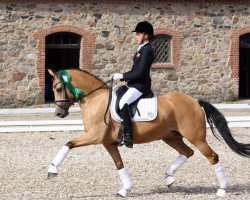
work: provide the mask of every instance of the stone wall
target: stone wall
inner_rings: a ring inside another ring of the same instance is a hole
[[[81,28],[92,34],[94,39],[94,48],[92,58],[92,72],[105,81],[112,72],[125,72],[131,68],[133,54],[137,48],[133,35],[131,31],[139,21],[146,20],[150,21],[156,29],[163,29],[176,31],[181,35],[178,63],[169,68],[152,68],[153,89],[158,95],[173,91],[179,91],[191,95],[196,98],[208,99],[212,102],[219,102],[227,100],[234,90],[231,75],[230,63],[231,35],[233,30],[239,29],[250,26],[250,3],[227,3],[212,1],[208,3],[197,1],[188,2],[182,1],[177,2],[171,1],[152,1],[145,3],[119,3],[110,1],[99,3],[83,1],[73,1],[73,3],[53,3],[54,1],[26,1],[31,3],[0,3],[0,7],[0,108],[7,107],[16,107],[27,106],[41,102],[41,95],[44,90],[40,83],[45,81],[39,78],[39,73],[44,73],[44,69],[38,69],[39,59],[37,55],[39,54],[38,39],[34,36],[41,31],[55,26],[68,25]]]

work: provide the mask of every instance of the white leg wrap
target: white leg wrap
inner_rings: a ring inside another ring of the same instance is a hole
[[[175,178],[172,176],[167,176],[165,180],[166,184],[166,185],[170,187],[175,181]]]
[[[123,184],[123,189],[128,190],[130,190],[132,187],[132,183],[130,178],[125,168],[121,168],[123,169],[118,170],[119,175],[121,180]]]
[[[187,157],[184,155],[179,155],[176,159],[167,170],[166,174],[169,176],[172,176],[175,171],[187,161]]]
[[[219,188],[216,194],[216,195],[220,197],[224,197],[226,194],[226,193],[225,189],[223,189]]]
[[[216,173],[220,186],[220,189],[224,189],[225,190],[228,186],[228,180],[225,174],[221,164],[219,161],[217,164],[213,165],[215,173]]]
[[[57,167],[55,167],[55,166],[51,164],[48,169],[49,174],[50,173],[57,174],[58,172]]]
[[[53,158],[52,164],[56,167],[60,166],[64,159],[67,155],[70,150],[68,146],[63,146],[62,148],[58,153],[54,159]]]
[[[129,191],[124,188],[122,188],[122,189],[118,191],[118,194],[122,196],[123,197],[127,197],[129,192]]]

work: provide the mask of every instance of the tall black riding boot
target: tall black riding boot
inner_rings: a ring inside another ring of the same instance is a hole
[[[121,119],[121,123],[118,134],[118,138],[116,142],[118,146],[120,146],[124,145],[124,126],[123,119]]]
[[[133,132],[132,125],[131,116],[129,108],[129,105],[127,104],[125,104],[121,110],[121,118],[123,119],[124,129],[124,134],[123,132],[124,139],[124,143],[128,148],[132,148],[133,146]]]

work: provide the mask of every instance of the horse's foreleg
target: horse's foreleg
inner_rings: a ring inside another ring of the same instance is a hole
[[[118,170],[118,173],[123,184],[123,188],[119,190],[117,194],[118,196],[127,197],[129,192],[130,191],[132,187],[132,183],[130,178],[125,168],[124,167],[119,151],[117,147],[118,146],[104,144],[104,146],[109,153],[113,160]]]
[[[65,147],[64,145],[53,160],[51,164],[48,169],[48,178],[50,178],[54,177],[58,174],[58,170],[57,169],[61,164],[67,155],[69,153],[70,149],[69,147],[65,145]]]
[[[93,144],[98,142],[97,138],[94,137],[90,134],[85,134],[80,137],[71,141],[70,141],[64,145],[53,160],[51,164],[48,169],[48,178],[50,178],[55,177],[58,173],[58,169],[57,169],[62,163],[65,158],[71,149],[76,147],[90,145],[88,144]]]
[[[184,155],[179,155],[170,166],[167,170],[166,173],[166,184],[167,186],[171,186],[175,181],[175,178],[173,176],[174,172],[179,168],[187,161],[187,157]]]
[[[174,172],[184,164],[187,160],[187,159],[193,155],[194,151],[190,148],[183,142],[182,137],[177,131],[173,136],[166,139],[163,139],[164,142],[173,148],[180,154],[168,168],[166,172],[166,185],[169,186],[173,184],[175,180],[175,179],[173,176]]]

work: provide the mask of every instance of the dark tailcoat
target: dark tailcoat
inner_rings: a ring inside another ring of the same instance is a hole
[[[151,88],[150,68],[154,60],[154,51],[150,43],[147,43],[136,53],[133,59],[133,65],[131,70],[123,74],[123,80],[127,82],[128,87],[133,87],[143,93],[143,96],[146,96],[152,93]]]

